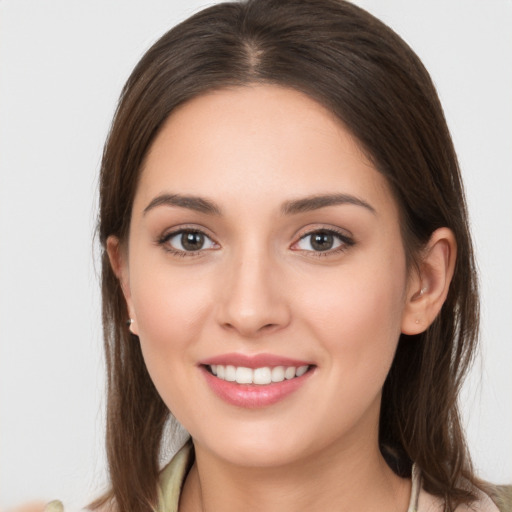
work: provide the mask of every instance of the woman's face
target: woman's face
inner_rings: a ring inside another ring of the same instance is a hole
[[[128,245],[121,269],[123,287],[151,378],[167,406],[193,437],[197,448],[236,464],[266,466],[293,462],[328,449],[353,450],[376,445],[382,387],[392,361],[404,319],[408,280],[397,207],[385,178],[372,166],[344,126],[317,102],[294,90],[266,85],[221,90],[191,100],[170,116],[148,153],[134,201]]]

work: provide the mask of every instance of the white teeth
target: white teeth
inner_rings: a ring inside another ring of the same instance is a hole
[[[253,375],[253,383],[255,384],[262,385],[269,384],[272,382],[271,373],[271,369],[268,367],[264,367],[262,368],[258,368],[254,370]]]
[[[231,365],[227,365],[225,368],[225,377],[224,377],[226,381],[234,382],[236,379],[236,369],[235,367]]]
[[[296,372],[296,376],[299,377],[305,374],[308,368],[307,364],[306,366],[302,366],[298,368],[297,368]]]
[[[287,380],[291,379],[295,377],[296,368],[294,367],[287,367],[285,371],[284,375]]]
[[[300,377],[308,371],[309,367],[308,365],[297,367],[292,366],[288,367],[282,366],[272,367],[262,367],[254,369],[243,367],[236,367],[232,365],[210,365],[211,372],[219,378],[226,381],[242,384],[247,384],[266,385],[292,379],[296,377]]]
[[[253,370],[249,368],[243,367],[237,367],[236,370],[236,382],[240,384],[248,384],[253,383]]]
[[[285,378],[285,371],[283,366],[277,366],[272,369],[271,374],[271,378],[272,382],[282,382]]]

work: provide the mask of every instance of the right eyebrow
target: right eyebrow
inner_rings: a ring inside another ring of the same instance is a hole
[[[290,201],[286,201],[283,205],[282,209],[282,213],[286,215],[295,214],[312,211],[330,206],[349,204],[362,207],[374,214],[376,214],[375,208],[361,198],[348,194],[343,194],[335,193],[333,194],[315,195]]]
[[[202,213],[221,216],[221,209],[211,200],[197,196],[176,194],[161,194],[150,201],[143,211],[144,215],[154,208],[161,206],[171,206],[185,208],[197,211]]]

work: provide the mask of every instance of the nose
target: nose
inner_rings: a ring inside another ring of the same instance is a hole
[[[277,331],[287,326],[291,317],[287,291],[279,266],[270,256],[262,251],[241,254],[229,262],[227,271],[223,276],[221,285],[223,292],[217,308],[218,322],[223,329],[235,332],[246,338],[256,338],[262,335]]]

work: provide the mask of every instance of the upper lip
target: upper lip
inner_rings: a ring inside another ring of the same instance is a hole
[[[201,365],[231,365],[237,367],[244,367],[254,369],[264,367],[273,367],[280,366],[297,367],[311,365],[309,361],[295,359],[283,356],[265,353],[249,355],[238,353],[230,353],[215,356],[203,360],[198,363]]]

